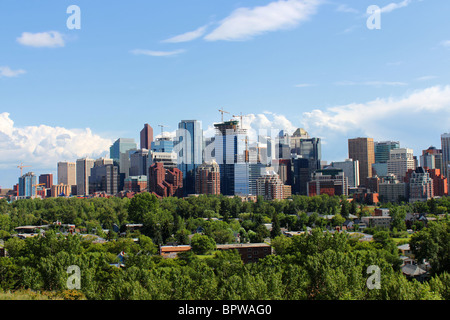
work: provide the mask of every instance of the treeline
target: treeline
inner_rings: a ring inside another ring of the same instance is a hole
[[[148,237],[141,235],[139,244],[125,238],[103,244],[96,244],[82,239],[80,235],[58,236],[52,231],[41,237],[28,238],[24,240],[14,238],[14,246],[10,245],[10,258],[0,258],[0,286],[2,290],[30,289],[36,291],[43,290],[57,292],[67,290],[68,266],[77,265],[81,271],[79,297],[98,300],[102,299],[201,300],[265,300],[269,299],[294,300],[326,300],[330,299],[387,300],[450,299],[450,277],[448,271],[437,274],[427,282],[408,281],[399,270],[395,255],[390,244],[382,239],[369,243],[363,243],[349,237],[344,233],[331,234],[316,228],[310,233],[291,238],[279,237],[274,239],[277,254],[266,257],[257,263],[243,264],[238,253],[234,251],[218,251],[211,257],[200,257],[191,252],[183,254],[177,259],[165,259],[155,254],[157,248]],[[379,289],[369,288],[370,276],[367,272],[369,266],[377,266],[380,271]],[[118,262],[116,252],[126,251],[123,269],[112,265]]]

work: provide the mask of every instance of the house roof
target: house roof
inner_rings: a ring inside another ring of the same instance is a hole
[[[426,273],[428,272],[422,269],[417,265],[408,264],[402,267],[402,271],[405,275],[412,276],[418,276]]]

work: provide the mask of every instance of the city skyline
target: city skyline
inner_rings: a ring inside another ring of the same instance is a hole
[[[450,4],[427,1],[348,1],[341,3],[310,0],[268,1],[218,2],[199,1],[196,5],[180,1],[169,4],[155,1],[138,1],[132,4],[78,1],[81,12],[81,30],[69,30],[66,26],[70,1],[49,1],[41,5],[30,1],[1,3],[0,24],[6,32],[0,35],[3,50],[0,55],[0,186],[10,188],[17,183],[20,162],[32,166],[29,171],[56,175],[57,161],[74,161],[85,156],[96,158],[108,154],[110,146],[118,138],[133,138],[138,144],[140,131],[146,122],[154,128],[154,136],[159,135],[158,124],[164,124],[166,132],[174,133],[181,119],[194,119],[202,122],[205,136],[213,136],[214,123],[220,122],[219,108],[227,110],[226,118],[242,112],[244,125],[255,129],[276,128],[291,133],[301,127],[322,141],[322,159],[329,163],[348,159],[347,139],[359,137],[370,137],[377,141],[394,140],[413,150],[415,157],[430,146],[441,147],[440,135],[450,131],[450,76],[447,71],[450,63],[450,34],[446,17]],[[382,8],[381,30],[368,30],[366,8],[374,3]],[[283,13],[276,22],[266,18],[269,11]],[[249,18],[256,22],[248,27]]]

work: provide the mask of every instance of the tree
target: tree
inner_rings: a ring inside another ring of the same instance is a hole
[[[421,231],[416,233],[411,236],[410,245],[412,251],[418,261],[426,260],[430,262],[432,269],[431,269],[434,274],[439,274],[443,272],[450,272],[450,223],[446,221],[444,222],[430,222],[428,227],[425,228]]]
[[[128,210],[129,216],[131,220],[137,223],[142,223],[146,218],[146,214],[154,212],[159,208],[159,201],[157,197],[153,194],[146,192],[139,194],[135,195],[131,200],[129,204]]]
[[[216,244],[214,240],[210,237],[206,235],[199,234],[197,233],[192,237],[191,242],[191,247],[194,253],[198,254],[203,255],[214,249]]]
[[[280,221],[279,220],[278,213],[274,212],[273,216],[272,217],[272,228],[270,234],[270,236],[272,239],[276,237],[281,235]]]

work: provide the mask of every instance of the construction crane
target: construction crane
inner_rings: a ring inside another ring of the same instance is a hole
[[[42,183],[38,184],[32,185],[32,187],[36,187],[35,190],[35,197],[37,197],[37,187],[39,186],[46,185],[46,183]]]
[[[22,162],[21,164],[17,166],[18,169],[19,167],[21,171],[21,175],[19,176],[23,176],[23,168],[28,167],[32,167],[30,166],[24,166]]]
[[[164,134],[164,127],[168,127],[164,125],[162,125],[161,124],[157,126],[161,127],[161,138],[163,138]]]
[[[248,117],[250,115],[243,115],[241,111],[240,115],[233,115],[234,118],[240,118],[240,125],[242,129],[243,127],[243,119],[244,117]]]
[[[247,135],[244,139],[242,139],[240,140],[245,142],[245,162],[250,162],[250,157],[248,145],[249,142],[252,141],[254,142],[256,140],[249,139]]]
[[[217,110],[221,113],[221,117],[222,123],[224,120],[223,118],[224,114],[225,113],[229,114],[230,113],[222,109]]]

